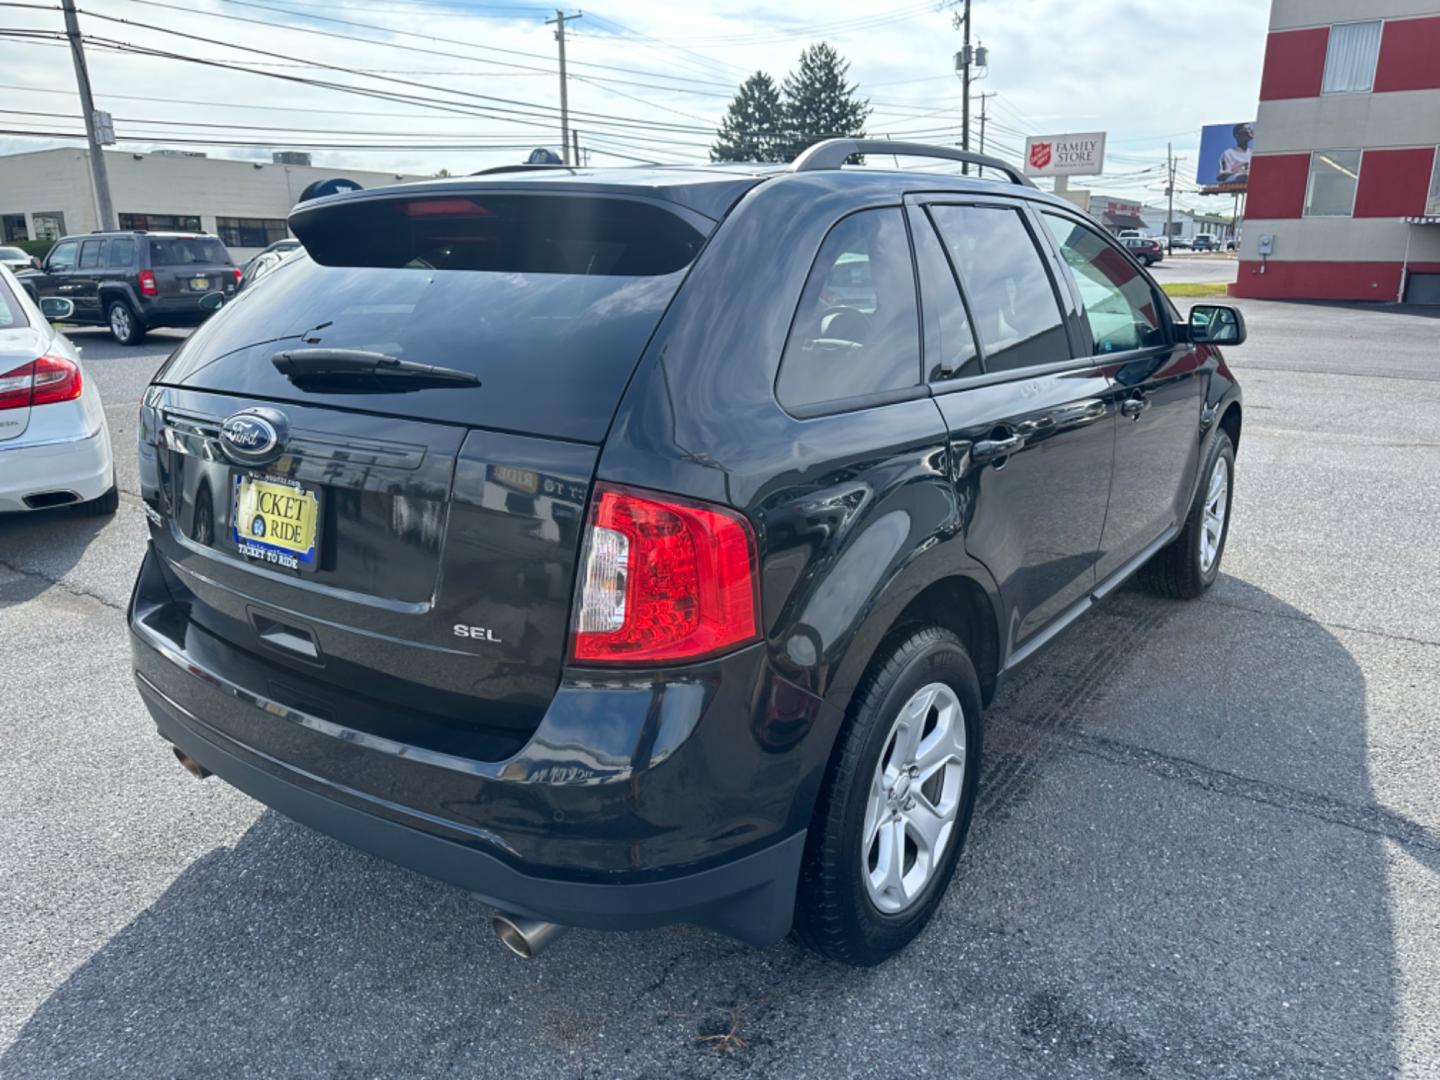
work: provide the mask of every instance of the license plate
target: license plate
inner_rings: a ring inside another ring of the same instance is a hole
[[[206,277],[195,277],[190,280],[190,285],[193,290],[208,290],[210,286],[210,280]]]
[[[294,570],[315,571],[317,563],[319,532],[320,501],[317,493],[289,480],[280,478],[237,475],[234,479],[231,525],[232,537],[241,556]]]

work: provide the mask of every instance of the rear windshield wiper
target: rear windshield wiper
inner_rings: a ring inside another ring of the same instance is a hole
[[[482,385],[480,379],[472,373],[453,368],[407,360],[372,351],[329,348],[283,350],[273,355],[271,361],[274,367],[301,388],[326,389],[333,385],[337,390],[352,392],[399,392],[430,387]]]

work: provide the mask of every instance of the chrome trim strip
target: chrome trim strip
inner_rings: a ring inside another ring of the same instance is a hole
[[[85,442],[95,438],[101,433],[102,427],[97,427],[93,432],[79,436],[70,436],[45,440],[26,442],[23,435],[19,436],[0,444],[0,452]]]

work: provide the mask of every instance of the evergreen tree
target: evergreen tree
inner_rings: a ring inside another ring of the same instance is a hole
[[[764,72],[757,71],[740,86],[717,132],[717,139],[710,152],[711,161],[758,162],[788,160],[780,156],[784,151],[781,129],[784,125],[784,114],[780,94],[772,78]]]
[[[863,136],[865,121],[870,111],[869,101],[855,98],[855,85],[846,82],[849,65],[832,46],[822,42],[811,46],[802,53],[798,70],[787,76],[782,88],[786,137],[781,151],[783,160],[791,160],[808,146],[827,138]]]

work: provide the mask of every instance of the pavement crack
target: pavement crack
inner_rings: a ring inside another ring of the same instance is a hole
[[[1418,822],[1380,806],[1366,806],[1268,781],[1258,780],[1207,766],[1198,762],[1097,735],[1062,729],[1051,729],[1042,736],[1073,751],[1144,771],[1162,778],[1181,781],[1204,790],[1268,805],[1390,839],[1412,848],[1440,853],[1440,835]]]
[[[1302,613],[1292,613],[1276,611],[1206,596],[1201,602],[1264,616],[1317,625],[1328,630],[1340,630],[1374,636],[1391,640],[1428,646],[1440,646],[1440,641],[1425,638],[1421,638],[1342,623],[1324,621]]]
[[[62,579],[15,565],[4,560],[0,560],[0,569],[8,570],[18,575],[42,581],[68,594],[93,600],[105,607],[118,612],[125,612],[125,606],[90,590],[84,589]]]

